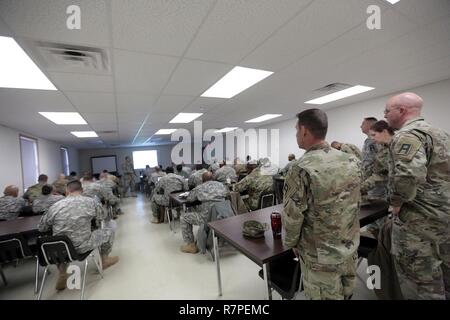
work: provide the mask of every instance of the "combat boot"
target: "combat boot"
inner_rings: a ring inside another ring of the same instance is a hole
[[[57,291],[61,291],[65,289],[66,289],[67,280],[69,275],[64,271],[65,272],[60,272],[59,277],[56,284],[55,288]]]
[[[185,253],[190,253],[195,254],[199,252],[199,251],[195,243],[191,243],[181,246],[180,250]]]
[[[110,257],[106,256],[102,256],[102,269],[104,270],[111,266],[115,264],[119,261],[119,257],[117,256]]]
[[[159,224],[160,222],[159,223],[159,218],[157,217],[152,216],[154,217],[152,218],[151,223],[155,224]]]

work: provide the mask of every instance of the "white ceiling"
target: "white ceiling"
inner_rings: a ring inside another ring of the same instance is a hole
[[[0,35],[14,36],[60,91],[21,90],[0,88],[0,123],[41,137],[82,148],[140,144],[146,141],[160,128],[189,128],[193,125],[177,125],[167,123],[179,112],[202,112],[203,128],[241,127],[248,128],[244,121],[266,113],[283,113],[283,117],[266,122],[270,123],[290,118],[307,106],[302,103],[319,95],[314,90],[334,82],[374,86],[376,90],[323,106],[328,109],[388,94],[396,91],[450,78],[450,0],[403,0],[393,6],[382,0],[174,0],[170,1],[150,0],[39,0],[0,0]],[[36,53],[33,43],[38,40],[105,49],[109,60],[109,70],[98,72],[70,72],[46,65]],[[201,94],[236,65],[274,71],[273,75],[231,99],[201,98]],[[89,126],[57,126],[39,115],[37,111],[78,111],[87,121]],[[66,29],[66,7],[75,3],[81,7],[81,30]],[[381,6],[382,30],[370,30],[366,27],[367,7],[374,4]],[[86,141],[72,136],[70,130],[97,130],[100,138]],[[167,136],[149,143],[160,144],[171,138]]]

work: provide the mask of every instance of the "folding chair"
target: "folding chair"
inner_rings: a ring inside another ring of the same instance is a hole
[[[38,238],[38,250],[39,264],[45,268],[39,292],[38,299],[40,301],[44,288],[49,265],[69,264],[75,261],[84,261],[84,267],[80,300],[83,300],[84,296],[86,276],[87,269],[89,262],[89,258],[92,258],[100,274],[101,278],[103,278],[103,273],[102,264],[99,252],[97,248],[82,254],[77,253],[70,239],[66,236],[51,236],[43,238]]]
[[[295,258],[295,256],[292,251],[291,253],[284,256],[276,260],[269,263],[269,286],[279,294],[280,294],[282,300],[289,300],[294,299],[298,291],[301,291],[302,285],[302,276],[300,268],[300,264]],[[263,271],[262,268],[259,272],[259,276],[264,279]]]
[[[269,193],[263,194],[260,195],[259,204],[258,206],[260,210],[261,209],[275,205],[275,196],[273,192]]]
[[[33,252],[35,248],[30,248],[30,247],[22,234],[14,234],[0,239],[0,274],[3,281],[6,287],[8,284],[6,278],[3,271],[1,267],[2,264],[13,262],[17,262],[23,259],[34,258],[36,259],[35,276],[35,284],[34,293],[37,293],[39,277],[39,267],[37,254]]]

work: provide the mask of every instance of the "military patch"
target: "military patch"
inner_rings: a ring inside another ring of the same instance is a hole
[[[401,160],[407,161],[411,161],[422,146],[422,143],[415,135],[401,135],[394,143],[393,148],[393,156]]]
[[[402,144],[400,148],[397,152],[397,154],[408,155],[409,151],[410,153],[411,148],[411,144]]]

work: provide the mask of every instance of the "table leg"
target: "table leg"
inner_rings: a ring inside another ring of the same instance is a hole
[[[267,298],[268,300],[272,300],[272,293],[271,288],[269,284],[269,273],[268,271],[269,267],[268,263],[264,263],[266,264],[263,264],[263,273],[266,285],[267,294]]]
[[[221,274],[220,270],[219,251],[217,237],[215,236],[215,232],[216,231],[212,230],[213,241],[214,249],[214,256],[216,264],[217,274],[218,286],[218,290],[219,296],[222,296],[222,291]]]

